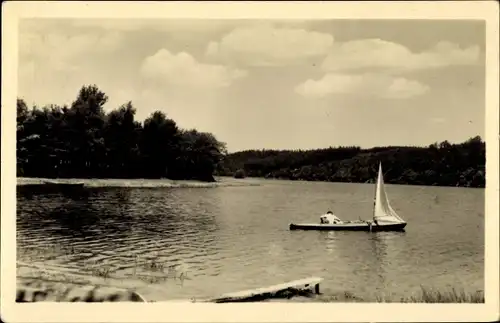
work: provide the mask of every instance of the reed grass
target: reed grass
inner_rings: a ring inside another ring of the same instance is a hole
[[[92,275],[106,279],[110,277],[111,269],[111,267],[107,266],[103,266],[101,267],[91,268]]]
[[[355,303],[366,302],[389,303],[447,303],[451,304],[456,303],[485,303],[484,291],[468,292],[452,288],[449,290],[438,290],[421,286],[421,292],[417,294],[397,299],[385,296],[376,296],[375,300],[371,299],[367,299],[360,297],[349,291],[347,291],[331,294],[312,295],[309,297],[294,297],[293,301],[300,302],[339,302],[346,303],[357,302]]]
[[[409,297],[404,297],[399,300],[400,303],[485,303],[484,291],[477,291],[473,293],[467,292],[463,290],[458,291],[456,288],[452,288],[446,291],[436,290],[422,286],[421,287],[421,293],[418,295],[413,295]],[[387,299],[383,297],[377,297],[377,302],[381,303],[388,302],[386,303],[395,302],[390,299]]]

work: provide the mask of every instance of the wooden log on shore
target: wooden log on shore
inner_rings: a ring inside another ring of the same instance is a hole
[[[217,303],[234,302],[243,302],[260,301],[272,298],[289,298],[300,295],[310,295],[314,290],[314,293],[319,294],[319,285],[323,278],[315,277],[308,278],[302,279],[267,287],[241,291],[233,293],[224,294],[209,301]]]

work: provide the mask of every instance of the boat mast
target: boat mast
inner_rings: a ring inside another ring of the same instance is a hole
[[[378,180],[378,176],[380,176],[381,168],[381,162],[379,162],[379,168],[377,178],[375,182],[374,198],[373,201],[373,210],[372,219],[374,222],[375,218],[375,211],[377,196]]]

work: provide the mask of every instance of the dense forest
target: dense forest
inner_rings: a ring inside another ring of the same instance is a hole
[[[382,162],[385,179],[386,183],[403,184],[448,186],[485,187],[485,144],[480,137],[474,137],[461,144],[451,144],[447,141],[433,144],[427,147],[379,147],[368,149],[362,149],[358,147],[345,147],[310,150],[281,151],[271,150],[255,150],[243,151],[231,154],[226,157],[219,171],[219,175],[239,177],[259,177],[294,180],[345,182],[355,182],[359,183],[374,182],[378,169],[378,163]]]
[[[224,143],[220,142],[210,133],[180,129],[174,120],[170,119],[163,113],[158,111],[153,113],[142,123],[135,121],[135,109],[130,101],[117,109],[107,113],[102,109],[109,97],[95,85],[89,85],[81,88],[75,100],[70,107],[54,105],[39,108],[35,106],[30,109],[22,99],[17,99],[17,176],[55,178],[153,178],[192,179],[204,181],[214,181],[213,174],[226,152]]]

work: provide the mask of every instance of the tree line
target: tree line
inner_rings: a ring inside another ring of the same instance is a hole
[[[135,120],[136,110],[131,101],[107,113],[102,109],[109,97],[95,85],[87,85],[80,89],[74,102],[69,106],[48,105],[41,108],[34,106],[30,109],[22,99],[17,99],[17,176],[55,178],[166,178],[178,180],[186,179],[214,181],[213,175],[240,177],[259,177],[280,179],[341,182],[374,182],[377,174],[379,161],[383,163],[385,180],[389,183],[427,185],[476,187],[485,187],[485,144],[479,135],[459,144],[451,144],[446,141],[425,147],[379,147],[368,149],[357,147],[343,147],[308,150],[250,150],[227,154],[225,143],[218,141],[212,133],[181,129],[161,111],[154,112],[142,123]]]
[[[362,149],[358,147],[343,147],[312,150],[250,150],[233,153],[226,157],[219,170],[219,175],[241,178],[246,176],[293,180],[342,182],[373,183],[377,175],[379,162],[383,163],[384,178],[387,183],[400,184],[442,186],[485,187],[485,142],[478,136],[459,144],[451,144],[447,141],[433,144],[427,147],[379,147],[368,149]]]
[[[106,113],[103,108],[109,97],[95,85],[86,85],[80,89],[74,102],[69,106],[49,105],[42,108],[35,106],[29,108],[23,99],[17,98],[17,176],[55,178],[166,178],[178,180],[189,179],[205,181],[214,181],[213,174],[226,153],[225,144],[217,140],[213,134],[192,129],[188,130],[179,128],[174,120],[167,117],[163,112],[157,111],[153,113],[142,123],[135,120],[136,109],[130,101],[116,109]]]

